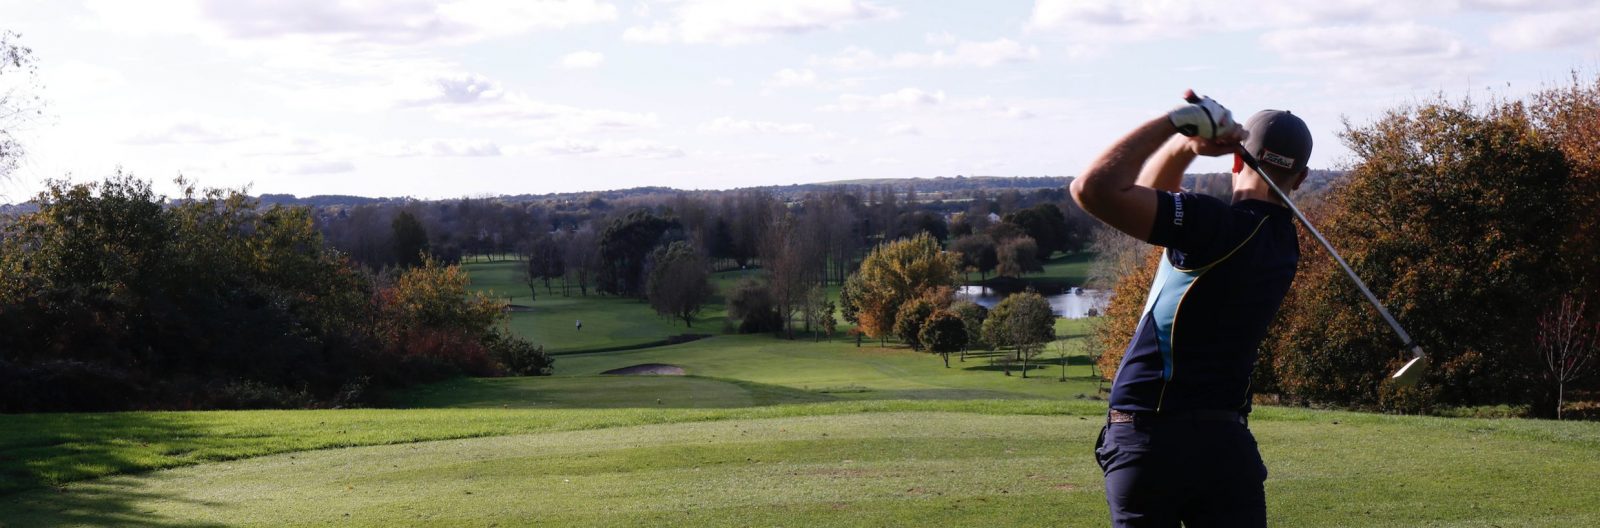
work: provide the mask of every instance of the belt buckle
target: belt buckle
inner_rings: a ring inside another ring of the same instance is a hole
[[[1136,414],[1111,409],[1108,413],[1108,423],[1112,424],[1127,423],[1134,423]]]

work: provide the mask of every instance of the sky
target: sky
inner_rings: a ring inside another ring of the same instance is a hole
[[[1600,2],[1571,0],[1282,0],[1271,2],[1180,0],[895,1],[891,0],[456,0],[443,2],[344,0],[0,0],[0,30],[15,31],[34,52],[44,114],[13,131],[28,151],[9,181],[0,182],[0,201],[26,201],[50,179],[97,180],[121,170],[153,181],[169,195],[179,175],[206,187],[247,188],[251,193],[340,194],[429,198],[600,190],[650,185],[710,189],[875,178],[1075,175],[1118,136],[1175,106],[1186,87],[1212,96],[1242,118],[1263,108],[1287,109],[1305,118],[1314,132],[1313,168],[1341,168],[1354,162],[1339,140],[1340,130],[1378,120],[1386,109],[1436,98],[1519,97],[1600,69]],[[1193,171],[1224,171],[1228,163],[1203,159]]]

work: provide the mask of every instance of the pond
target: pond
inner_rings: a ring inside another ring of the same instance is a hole
[[[1103,314],[1109,304],[1110,292],[1103,290],[1069,288],[1059,293],[1045,294],[1045,299],[1051,304],[1052,310],[1056,316],[1071,319],[1083,318]],[[984,286],[963,286],[957,290],[958,298],[972,301],[987,308],[992,308],[1006,296],[1017,292],[1000,290]]]

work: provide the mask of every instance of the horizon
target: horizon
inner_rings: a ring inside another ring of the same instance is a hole
[[[1404,4],[1288,2],[1258,10],[1241,3],[1008,2],[1003,6],[840,0],[756,4],[708,1],[620,3],[595,0],[525,3],[470,0],[384,4],[304,2],[245,4],[204,0],[141,3],[12,1],[6,26],[34,51],[45,115],[17,133],[27,151],[19,168],[0,188],[0,202],[26,202],[50,179],[97,180],[123,169],[173,195],[172,178],[182,175],[204,187],[247,188],[257,194],[400,196],[429,200],[466,196],[597,192],[646,186],[715,190],[865,179],[937,178],[978,173],[1010,178],[1074,175],[1125,130],[1176,105],[1185,87],[1216,97],[1241,119],[1262,108],[1287,108],[1308,119],[1317,145],[1311,167],[1338,170],[1354,162],[1337,137],[1343,120],[1359,126],[1398,106],[1436,98],[1517,98],[1600,64],[1600,40],[1585,30],[1600,18],[1600,8],[1566,0],[1437,1]],[[1226,172],[1225,160],[1201,160],[1190,172]],[[1178,51],[1212,47],[1202,58]]]

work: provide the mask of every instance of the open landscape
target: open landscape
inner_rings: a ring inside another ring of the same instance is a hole
[[[1600,239],[1600,5],[1559,0],[1385,2],[1041,0],[1001,3],[888,0],[273,0],[0,0],[0,528],[401,527],[1285,527],[1592,528],[1600,525]]]
[[[398,408],[354,410],[163,412],[2,416],[0,518],[9,526],[201,526],[256,525],[445,526],[537,523],[567,526],[676,525],[907,526],[928,525],[1100,525],[1106,508],[1091,450],[1106,409],[1084,357],[1071,356],[1063,382],[1056,364],[1046,364],[1027,379],[1004,376],[980,354],[948,369],[925,353],[840,339],[788,341],[765,335],[720,335],[684,344],[556,355],[557,375],[546,378],[468,378],[422,386],[407,393]],[[1578,485],[1600,472],[1600,423],[1400,416],[1268,407],[1253,413],[1251,425],[1270,464],[1269,509],[1274,526],[1591,526],[1600,521],[1600,487]],[[467,264],[476,289],[495,290],[508,263]],[[606,370],[640,364],[680,365],[686,376],[600,375]],[[655,318],[639,301],[606,299],[619,320]],[[542,305],[531,305],[561,321],[598,310],[578,303]],[[615,333],[589,342],[596,348],[624,347],[661,335]],[[1062,342],[1086,339],[1086,320],[1062,321]],[[550,332],[580,332],[561,325]]]

